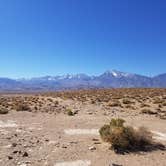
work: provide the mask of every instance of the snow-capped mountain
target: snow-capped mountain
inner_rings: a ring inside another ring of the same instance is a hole
[[[39,91],[58,90],[68,89],[93,88],[107,88],[138,87],[162,87],[166,88],[166,74],[162,74],[154,77],[149,77],[131,73],[127,73],[115,70],[109,70],[98,76],[89,76],[85,74],[68,74],[60,76],[48,76],[32,78],[26,79],[27,78],[19,79],[0,78],[0,91],[32,91]]]
[[[102,75],[110,76],[113,75],[111,76],[119,78],[122,77],[131,77],[135,75],[130,73],[124,72],[123,72],[115,70],[109,70],[107,71]]]

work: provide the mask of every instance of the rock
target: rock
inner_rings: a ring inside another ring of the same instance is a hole
[[[11,160],[14,158],[12,156],[8,156],[8,159]]]
[[[108,166],[123,166],[118,164],[113,163]]]
[[[95,145],[100,144],[101,144],[101,142],[94,142],[94,144],[97,144]]]
[[[67,148],[67,146],[66,145],[62,145],[62,148]]]
[[[26,152],[24,152],[23,157],[28,157],[28,153]]]
[[[90,149],[89,150],[93,151],[96,150],[96,147],[92,146],[88,148]]]
[[[12,147],[16,147],[17,145],[17,143],[12,143]]]
[[[92,141],[99,141],[99,139],[93,138]]]
[[[15,150],[14,152],[13,150],[13,154],[15,154],[19,152],[20,151]]]
[[[21,166],[27,166],[27,164],[23,163],[21,164],[19,165]]]

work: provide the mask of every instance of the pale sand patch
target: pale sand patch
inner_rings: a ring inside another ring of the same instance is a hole
[[[13,127],[17,127],[17,123],[16,125],[15,121],[8,120],[7,122],[0,121],[0,127],[2,128]]]
[[[63,131],[65,132],[64,133],[68,135],[99,135],[99,130],[97,129],[67,129]]]
[[[87,160],[76,160],[78,161],[74,161],[62,162],[57,163],[53,166],[90,166],[91,164],[91,162]]]
[[[99,129],[68,129],[64,130],[64,133],[68,135],[99,135]],[[154,134],[153,138],[157,140],[159,140],[166,141],[166,134],[160,132],[154,131],[150,131]]]
[[[156,135],[157,136],[153,136],[153,138],[159,140],[166,141],[166,134],[159,132],[155,131],[151,131],[152,133]]]

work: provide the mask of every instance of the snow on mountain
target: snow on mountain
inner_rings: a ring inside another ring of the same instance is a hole
[[[109,70],[98,76],[89,76],[85,74],[68,74],[60,76],[48,76],[31,78],[25,79],[27,78],[19,79],[0,78],[0,91],[7,90],[11,91],[18,90],[30,90],[34,91],[36,90],[41,91],[46,90],[60,90],[67,89],[94,88],[123,88],[128,87],[126,88],[135,87],[166,87],[166,74],[162,74],[154,77],[149,77],[136,74],[128,73],[115,70]]]

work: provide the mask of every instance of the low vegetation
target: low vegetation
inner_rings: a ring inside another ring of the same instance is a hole
[[[67,110],[66,109],[67,115],[72,116],[74,116],[74,112],[70,109],[68,109]]]
[[[142,108],[141,113],[146,114],[153,115],[157,114],[157,112],[150,110],[152,109],[145,109],[147,108],[143,109]]]
[[[15,106],[15,110],[18,111],[31,111],[31,109],[26,103],[22,102],[23,103],[19,103]]]
[[[99,132],[101,137],[103,141],[110,143],[113,150],[118,153],[123,152],[136,151],[141,150],[145,150],[147,146],[152,145],[153,143],[152,137],[152,133],[143,127],[139,128],[140,129],[135,129],[132,127],[128,126],[124,126],[125,121],[122,119],[112,119],[110,123],[111,124],[107,124],[102,127],[101,128]]]
[[[1,107],[0,108],[0,114],[7,114],[9,111],[7,108]]]

